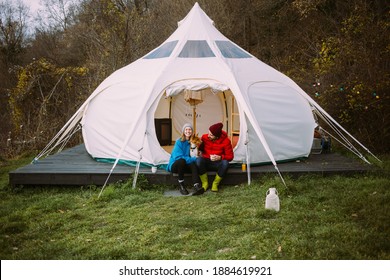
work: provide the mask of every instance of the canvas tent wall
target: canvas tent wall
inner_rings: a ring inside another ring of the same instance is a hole
[[[140,162],[144,164],[162,166],[168,162],[170,154],[162,148],[156,136],[155,125],[155,118],[168,118],[173,120],[172,138],[178,135],[181,125],[191,120],[182,115],[189,111],[182,99],[183,92],[188,90],[205,91],[204,101],[196,107],[201,117],[196,118],[199,133],[206,133],[208,126],[217,121],[223,121],[227,130],[233,121],[231,108],[237,109],[235,117],[239,127],[229,129],[238,131],[239,138],[234,149],[235,156],[233,162],[240,162],[249,156],[251,164],[271,162],[276,166],[276,161],[287,160],[309,155],[312,143],[315,124],[311,106],[327,115],[299,86],[286,76],[257,59],[228,39],[216,29],[212,21],[196,3],[187,16],[182,20],[174,33],[161,45],[140,59],[116,71],[104,80],[48,145],[54,147],[60,145],[74,129],[81,122],[84,143],[88,152],[96,159],[115,160],[115,164],[120,160],[131,163]],[[170,110],[163,110],[168,101]],[[226,96],[235,100],[227,101]]]

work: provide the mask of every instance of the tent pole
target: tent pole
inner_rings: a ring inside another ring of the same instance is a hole
[[[169,100],[169,119],[173,118],[172,117],[172,98],[170,95]]]
[[[248,130],[246,133],[246,139],[245,143],[246,149],[246,160],[247,170],[248,186],[251,184],[251,179],[250,166],[250,162],[249,147],[249,143]]]
[[[246,161],[247,167],[247,173],[248,183],[248,187],[251,183],[251,176],[250,165],[250,161],[249,148],[247,143],[247,160],[246,158],[247,163]]]
[[[140,164],[142,160],[142,152],[144,145],[145,139],[148,132],[146,130],[143,138],[142,147],[138,150],[139,154],[139,159],[136,166],[133,181],[132,188],[135,189],[138,177],[139,172]]]
[[[196,107],[197,106],[193,105],[193,114],[192,112],[193,116],[193,129],[194,129],[193,133],[195,134],[196,132]]]
[[[136,165],[134,176],[133,180],[132,189],[135,189],[136,187],[137,180],[139,172],[140,165],[141,159],[142,161],[142,157],[141,150],[143,149],[142,147],[140,151],[139,149],[139,151],[140,157]]]
[[[277,166],[275,165],[274,167],[278,173],[278,174],[282,181],[285,187],[287,188],[287,186],[284,179],[279,170]]]
[[[99,199],[103,192],[103,191],[105,188],[112,173],[119,159],[116,159],[109,173],[109,174],[106,179],[104,184],[101,189],[100,194],[99,192],[98,199]]]

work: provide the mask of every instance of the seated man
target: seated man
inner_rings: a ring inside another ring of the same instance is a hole
[[[223,124],[221,123],[217,123],[209,127],[209,133],[201,136],[202,143],[199,149],[203,156],[198,157],[196,163],[198,167],[202,186],[201,188],[195,189],[194,195],[203,194],[208,188],[208,178],[207,171],[212,170],[217,172],[216,176],[212,184],[211,192],[212,191],[217,193],[219,184],[224,176],[225,176],[229,166],[229,163],[234,157],[232,145],[230,140],[226,132],[222,130]]]

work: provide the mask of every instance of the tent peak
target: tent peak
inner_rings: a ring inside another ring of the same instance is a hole
[[[210,19],[207,15],[202,9],[198,3],[199,2],[196,2],[190,11],[183,19],[178,22],[178,27],[182,25],[187,19],[196,16],[194,15],[198,15],[203,14],[203,16],[207,16],[206,17],[211,24],[214,25],[214,21]]]

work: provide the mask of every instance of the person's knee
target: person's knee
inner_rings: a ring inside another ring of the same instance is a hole
[[[204,158],[200,157],[198,157],[196,161],[196,165],[198,169],[200,175],[201,175],[207,172],[206,167],[206,160]]]
[[[222,160],[221,164],[222,168],[227,169],[229,166],[229,161],[225,160]]]
[[[180,173],[184,172],[186,164],[186,161],[183,159],[178,159],[178,161],[177,159],[172,167],[172,170],[176,173]]]
[[[202,166],[205,162],[204,158],[202,157],[198,157],[196,160],[196,165],[198,166]]]
[[[220,177],[224,177],[226,174],[229,166],[229,162],[226,160],[222,160],[218,170],[218,174]]]

